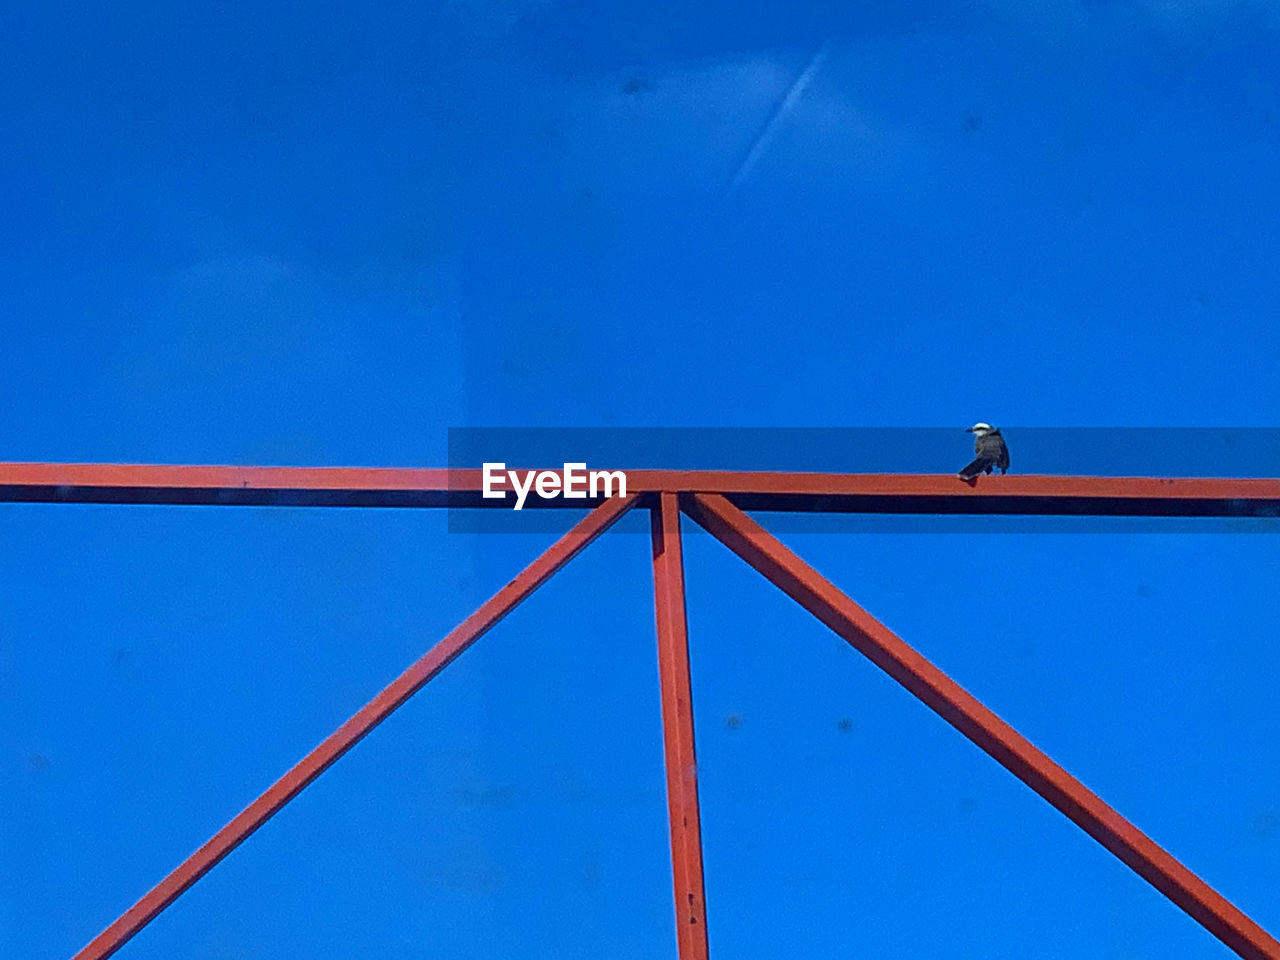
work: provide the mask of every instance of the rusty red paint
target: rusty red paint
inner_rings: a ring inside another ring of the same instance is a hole
[[[661,694],[679,960],[706,960],[708,951],[693,716],[679,507],[674,493],[662,493],[652,512],[652,547]]]
[[[695,520],[766,577],[1138,873],[1235,952],[1248,960],[1280,960],[1280,943],[1026,739],[722,496],[700,493],[683,502],[686,509]]]
[[[596,508],[334,732],[100,934],[74,956],[73,960],[102,960],[115,952],[156,916],[414,694],[634,505],[636,497],[613,499]]]

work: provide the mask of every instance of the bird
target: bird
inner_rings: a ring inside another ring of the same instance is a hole
[[[959,478],[966,481],[972,481],[981,473],[991,474],[994,467],[998,467],[1002,475],[1006,473],[1010,463],[1009,453],[1000,429],[979,421],[965,431],[975,433],[975,459],[957,473]]]

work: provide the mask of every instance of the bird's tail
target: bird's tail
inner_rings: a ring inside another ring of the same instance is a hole
[[[984,466],[984,462],[983,458],[979,457],[960,470],[958,476],[964,480],[970,480],[976,477],[981,473]]]

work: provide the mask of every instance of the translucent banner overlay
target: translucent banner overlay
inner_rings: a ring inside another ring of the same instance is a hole
[[[706,470],[858,474],[910,474],[952,478],[964,489],[956,473],[974,458],[974,435],[957,428],[460,428],[449,431],[449,468],[477,470],[498,462],[521,475],[531,469],[563,471],[565,464],[580,464],[582,490],[591,471]],[[1280,478],[1280,428],[1000,428],[1010,452],[1010,476],[1205,478]],[[1214,517],[1001,515],[831,512],[820,513],[752,511],[771,532],[945,533],[1237,533],[1280,532],[1280,505],[1242,504],[1223,508],[1238,515]],[[450,508],[449,527],[457,532],[562,532],[597,499],[540,498],[531,487],[521,510],[513,510],[514,494],[490,509]],[[626,517],[617,529],[647,533],[647,517]],[[981,475],[975,483],[997,489],[999,470],[990,479]],[[511,491],[509,478],[493,489]]]

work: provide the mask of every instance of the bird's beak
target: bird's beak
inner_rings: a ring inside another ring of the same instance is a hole
[[[971,428],[965,428],[965,432],[973,432],[974,428],[970,427]]]

